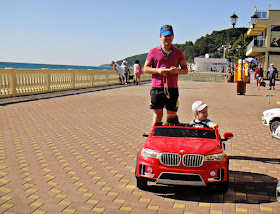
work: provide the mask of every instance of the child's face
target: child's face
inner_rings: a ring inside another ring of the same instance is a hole
[[[206,106],[203,110],[197,112],[197,119],[201,120],[199,121],[206,120],[208,116],[208,111]]]

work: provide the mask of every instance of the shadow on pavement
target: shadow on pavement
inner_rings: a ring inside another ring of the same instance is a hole
[[[253,97],[264,97],[264,95],[244,95],[248,97],[248,96]]]
[[[242,203],[251,204],[270,203],[276,201],[276,193],[277,179],[263,174],[235,171],[230,171],[230,180],[229,189],[227,193],[223,194],[215,194],[215,186],[202,187],[180,186],[167,186],[150,184],[149,191],[154,193],[159,196],[177,200],[192,201],[212,203]]]
[[[229,159],[232,160],[243,160],[258,161],[265,163],[276,164],[280,164],[280,159],[270,158],[263,158],[255,157],[239,156],[229,156]]]
[[[115,84],[117,85],[100,86],[89,88],[74,89],[70,90],[65,90],[57,91],[46,93],[37,94],[27,95],[18,96],[14,97],[0,98],[0,106],[6,106],[12,104],[34,101],[38,100],[55,98],[59,97],[75,95],[93,92],[96,92],[106,90],[119,88],[124,87],[132,86],[131,84],[129,85],[119,85]]]
[[[179,90],[202,90],[199,88],[193,88],[183,87],[179,87]]]

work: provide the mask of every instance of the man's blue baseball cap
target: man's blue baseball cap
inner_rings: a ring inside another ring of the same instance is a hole
[[[164,36],[173,35],[175,35],[173,33],[173,29],[171,25],[166,25],[162,26],[160,30],[160,34]]]

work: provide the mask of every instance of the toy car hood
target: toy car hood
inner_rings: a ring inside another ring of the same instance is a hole
[[[218,150],[222,151],[222,147],[220,142],[216,139],[212,139],[190,138],[175,138],[169,137],[171,138],[165,137],[154,137],[147,140],[145,144],[145,148],[150,149],[156,151],[174,153],[178,153],[183,150],[185,154],[199,154],[206,155],[211,153],[216,150]]]

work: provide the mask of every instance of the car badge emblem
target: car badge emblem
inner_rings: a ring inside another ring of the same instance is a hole
[[[180,150],[180,153],[184,153],[185,151],[184,150]]]

